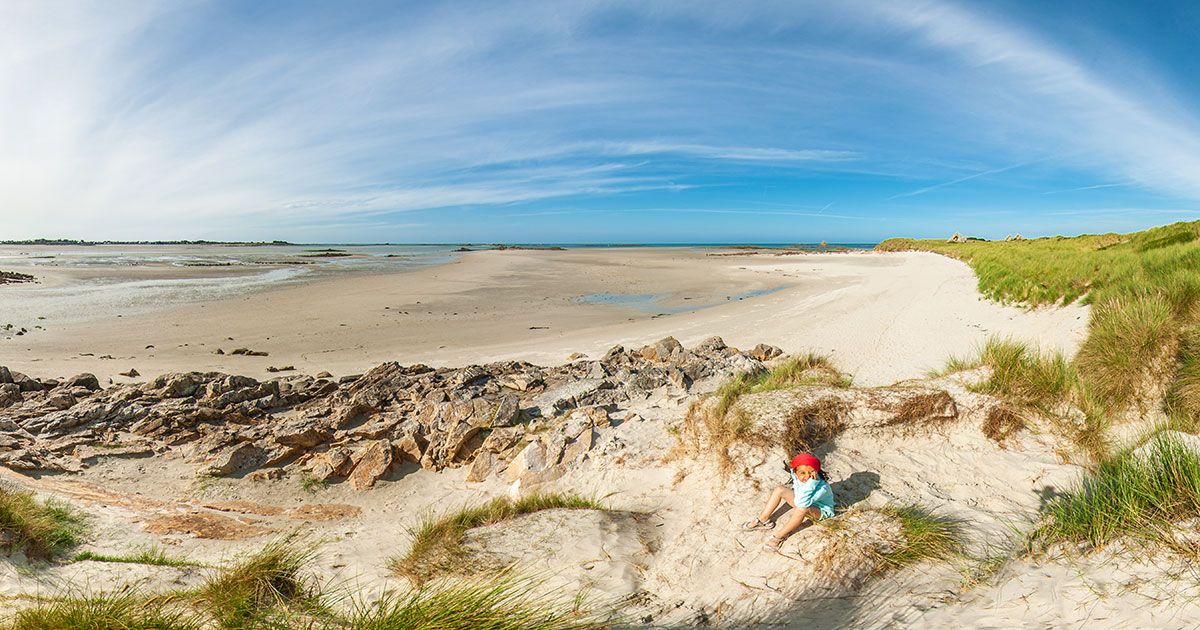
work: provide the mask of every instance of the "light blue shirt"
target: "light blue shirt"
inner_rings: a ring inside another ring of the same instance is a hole
[[[800,482],[793,470],[791,474],[793,484],[795,504],[797,508],[816,507],[820,510],[822,519],[834,516],[835,499],[830,485],[817,477],[806,482]]]

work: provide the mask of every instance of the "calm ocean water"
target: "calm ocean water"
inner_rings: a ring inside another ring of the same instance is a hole
[[[4,286],[0,292],[0,327],[7,323],[26,327],[135,314],[175,305],[229,298],[274,288],[352,273],[380,273],[411,270],[453,261],[462,245],[367,245],[311,244],[307,245],[101,245],[86,246],[0,245],[0,269],[33,268],[34,275],[50,276],[57,270],[74,270],[83,277],[63,284],[21,284]],[[701,248],[737,246],[792,247],[796,244],[671,244],[641,244],[636,247],[668,247]],[[550,244],[521,245],[532,247],[599,248],[628,247],[632,245]],[[870,249],[874,244],[841,244],[856,249]]]

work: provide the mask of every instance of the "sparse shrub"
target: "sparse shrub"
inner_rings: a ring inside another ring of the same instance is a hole
[[[724,416],[740,398],[753,393],[795,387],[808,384],[824,384],[840,387],[850,387],[851,379],[837,370],[827,356],[810,352],[805,354],[789,357],[777,363],[770,370],[758,374],[740,373],[734,376],[720,386],[714,395],[718,397],[718,401],[712,412],[718,416]]]
[[[440,518],[426,518],[413,535],[413,543],[407,555],[392,562],[391,567],[396,574],[406,577],[420,586],[437,575],[452,573],[471,573],[473,569],[487,568],[472,565],[463,544],[465,533],[468,529],[498,523],[524,514],[551,509],[606,509],[598,500],[568,494],[550,493],[529,495],[514,501],[506,497],[500,497],[476,507],[467,507]]]
[[[5,539],[4,546],[11,551],[24,549],[31,558],[48,559],[60,552],[81,543],[85,529],[84,516],[65,504],[53,501],[39,502],[31,492],[0,486],[0,529]]]

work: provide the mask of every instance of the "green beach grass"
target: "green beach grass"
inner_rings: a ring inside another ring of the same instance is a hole
[[[413,542],[408,554],[393,561],[391,567],[394,573],[412,580],[416,585],[422,585],[434,578],[442,575],[470,573],[480,567],[474,566],[463,544],[466,530],[506,521],[521,515],[549,509],[586,509],[601,510],[608,509],[597,500],[570,494],[548,493],[530,495],[516,500],[500,497],[478,506],[466,507],[440,517],[427,517],[422,524],[413,534]]]
[[[215,572],[198,589],[151,595],[128,587],[113,593],[35,598],[35,604],[11,613],[0,624],[0,630],[276,630],[587,630],[612,627],[597,611],[558,591],[546,590],[540,582],[506,573],[465,584],[438,582],[404,593],[389,593],[374,601],[352,600],[347,593],[317,582],[309,571],[317,548],[288,536]],[[339,601],[348,603],[339,612],[330,604]]]
[[[1180,523],[1200,516],[1200,454],[1175,439],[1160,434],[1147,442],[1142,455],[1124,453],[1101,462],[1085,475],[1078,486],[1052,500],[1045,509],[1046,522],[1036,530],[1031,538],[1031,545],[1035,547],[1060,542],[1086,543],[1099,549],[1118,538],[1130,538],[1156,546],[1162,545],[1193,558],[1200,558],[1200,541],[1186,536],[1176,536],[1182,530]]]
[[[52,501],[40,502],[29,492],[0,486],[0,530],[5,538],[4,547],[10,552],[24,551],[29,557],[41,560],[47,560],[68,549],[82,543],[86,528],[83,515],[63,503]]]
[[[1108,422],[1129,415],[1143,415],[1157,402],[1157,393],[1167,390],[1167,408],[1179,427],[1196,426],[1200,416],[1200,309],[1200,225],[1199,221],[1168,225],[1136,233],[1044,238],[1020,241],[950,243],[933,240],[891,239],[876,246],[879,251],[931,251],[963,260],[976,272],[980,292],[998,302],[1031,306],[1066,304],[1078,301],[1093,306],[1088,335],[1075,358],[1068,363],[1060,357],[1044,357],[996,342],[982,352],[980,362],[1018,368],[991,385],[1024,408],[1046,409],[1067,400],[1086,413],[1086,427],[1076,434],[1081,448],[1097,461],[1106,455],[1100,433]]]

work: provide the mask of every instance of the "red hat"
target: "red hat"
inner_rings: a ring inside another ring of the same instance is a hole
[[[821,469],[821,461],[813,455],[801,453],[796,456],[792,459],[790,464],[792,469],[795,469],[802,465],[810,467],[819,472]]]

